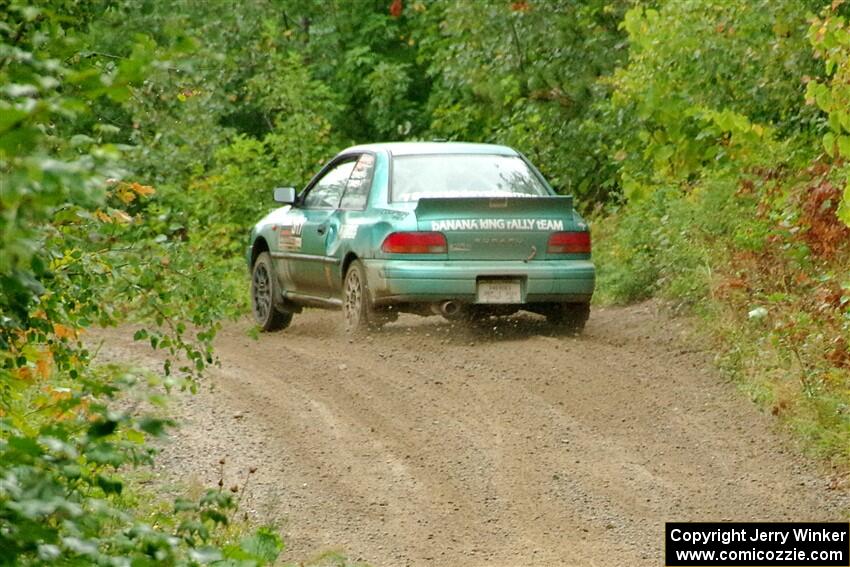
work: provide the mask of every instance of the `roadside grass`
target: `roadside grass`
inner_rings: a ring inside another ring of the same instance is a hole
[[[123,478],[125,482],[125,488],[120,497],[118,504],[122,509],[133,510],[138,519],[157,528],[170,527],[174,526],[176,513],[174,502],[182,498],[188,501],[199,501],[210,488],[195,480],[181,481],[170,481],[157,476],[149,467],[129,471]],[[258,530],[266,530],[279,535],[279,528],[251,518],[237,507],[229,516],[226,522],[218,524],[207,542],[210,546],[222,549],[232,549],[241,545]],[[286,567],[369,567],[368,563],[349,559],[343,551],[327,550],[307,559],[289,562],[279,560],[274,564]],[[240,493],[248,491],[249,487],[246,483],[238,487]],[[285,542],[282,542],[281,553],[286,549]],[[230,483],[222,483],[226,488]],[[221,490],[228,491],[229,487]]]
[[[224,477],[224,467],[215,486],[207,486],[190,476],[187,480],[178,480],[157,474],[153,467],[160,453],[160,443],[169,437],[180,434],[173,398],[164,394],[175,388],[193,391],[190,383],[167,380],[160,372],[124,363],[108,363],[91,367],[96,371],[102,370],[108,375],[126,375],[131,385],[113,405],[115,410],[152,417],[170,425],[162,429],[158,434],[135,440],[148,451],[151,460],[135,466],[125,466],[121,471],[123,489],[112,497],[116,509],[131,511],[135,520],[162,532],[176,534],[201,550],[208,549],[224,550],[228,557],[225,562],[242,555],[246,565],[256,565],[256,557],[241,552],[246,549],[270,560],[285,548],[279,528],[272,523],[250,518],[240,507],[254,470],[235,483]]]
[[[218,490],[217,488],[205,486],[194,480],[185,482],[165,480],[155,475],[151,468],[146,467],[127,471],[122,477],[126,486],[115,503],[122,509],[133,510],[135,518],[157,529],[185,531],[192,527],[181,514],[188,503],[202,501],[209,490]],[[221,549],[235,549],[259,530],[279,536],[279,529],[273,525],[261,524],[251,520],[247,515],[240,511],[237,504],[227,515],[217,518],[212,529],[210,529],[205,544],[211,547]],[[223,487],[219,492],[225,493],[229,490]]]
[[[838,223],[824,229],[818,223],[839,222],[828,208],[838,201],[818,197],[811,187],[829,184],[828,173],[820,177],[786,181],[778,198],[777,183],[770,184],[770,191],[743,193],[737,180],[718,180],[709,188],[660,190],[644,200],[626,205],[594,223],[594,257],[599,273],[597,303],[620,304],[656,297],[671,302],[679,311],[694,316],[696,337],[717,353],[716,366],[764,411],[772,413],[800,441],[803,451],[827,462],[843,476],[850,471],[850,267],[850,237]],[[806,210],[816,210],[819,218],[806,218]],[[829,243],[824,234],[836,237]]]
[[[846,370],[836,369],[813,370],[804,368],[788,346],[777,342],[770,321],[754,322],[740,316],[746,305],[722,304],[718,308],[726,314],[702,313],[698,320],[704,324],[703,334],[718,350],[716,362],[721,372],[735,382],[743,393],[761,408],[778,418],[785,428],[793,433],[806,453],[823,460],[846,472],[850,469],[850,380]],[[822,332],[813,325],[809,332],[817,335]]]

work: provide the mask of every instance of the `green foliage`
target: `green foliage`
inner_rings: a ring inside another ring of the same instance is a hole
[[[850,119],[847,114],[850,36],[840,1],[823,9],[821,0],[670,0],[644,7],[629,0],[507,0],[381,2],[246,0],[234,11],[191,0],[130,2],[46,0],[36,6],[6,1],[0,18],[0,563],[254,564],[272,563],[282,545],[271,529],[234,539],[220,529],[234,513],[233,500],[216,490],[193,502],[180,499],[168,513],[132,511],[135,490],[125,472],[153,458],[146,438],[163,435],[171,423],[161,416],[114,410],[155,401],[172,387],[194,388],[215,359],[212,343],[222,321],[245,311],[244,240],[247,227],[270,208],[271,187],[304,183],[335,150],[354,142],[435,137],[512,144],[527,154],[560,191],[576,194],[582,207],[597,211],[596,237],[601,296],[614,302],[663,295],[704,315],[709,335],[723,342],[721,361],[753,395],[829,456],[841,458],[849,445],[850,287],[846,272],[850,222]],[[86,328],[134,322],[135,339],[162,351],[166,360],[159,378],[97,365],[84,339]],[[143,382],[161,392],[147,399]]]
[[[602,299],[610,301],[633,301],[648,298],[662,292],[681,302],[694,304],[708,297],[714,284],[714,266],[727,264],[732,254],[761,248],[770,228],[770,219],[751,217],[758,200],[751,194],[740,194],[738,180],[732,171],[723,176],[718,174],[684,195],[679,188],[661,188],[608,218],[598,230],[603,245],[596,250]]]
[[[332,129],[331,120],[338,119],[342,109],[333,90],[323,83],[312,78],[298,54],[274,54],[267,61],[267,68],[249,80],[247,86],[250,99],[258,102],[264,110],[265,119],[274,126],[264,139],[265,146],[271,157],[274,168],[267,172],[277,171],[294,178],[289,181],[306,183],[339,142]],[[243,221],[250,217],[239,217]],[[272,186],[265,186],[266,192]]]
[[[718,342],[722,366],[741,381],[743,388],[802,435],[814,451],[846,464],[850,435],[847,389],[850,382],[850,301],[846,275],[850,231],[837,220],[847,210],[836,182],[846,185],[845,165],[819,161],[823,146],[831,155],[842,158],[847,130],[842,122],[847,101],[845,69],[850,42],[836,2],[810,25],[806,14],[820,3],[671,0],[654,9],[637,7],[626,13],[623,23],[631,47],[628,64],[615,71],[611,80],[616,89],[609,102],[629,124],[616,151],[624,197],[596,227],[596,253],[602,300],[628,301],[661,295],[702,315],[705,339]],[[830,116],[825,122],[814,107],[814,102]],[[815,57],[825,60],[825,69],[820,70]],[[816,51],[808,49],[807,33]]]
[[[117,561],[141,565],[192,565],[212,563],[223,565],[265,565],[273,562],[282,548],[278,535],[265,528],[238,543],[216,548],[214,535],[218,526],[225,525],[236,504],[229,493],[208,490],[198,501],[179,500],[172,511],[135,518],[132,512],[132,495],[126,495],[121,473],[122,467],[150,462],[151,451],[144,443],[145,436],[161,434],[165,422],[149,417],[138,419],[106,410],[103,406],[92,404],[84,411],[76,411],[87,397],[60,397],[62,421],[39,419],[40,426],[27,425],[26,430],[15,427],[7,420],[2,421],[3,438],[0,442],[0,498],[0,565],[61,563],[75,565],[113,564]],[[132,385],[132,380],[115,388]]]
[[[760,138],[771,137],[773,129],[781,136],[803,130],[817,121],[811,110],[799,104],[803,88],[801,76],[815,74],[815,63],[805,43],[807,3],[796,1],[713,1],[679,0],[665,3],[658,9],[635,7],[627,12],[623,22],[631,46],[628,65],[616,71],[611,82],[617,87],[611,103],[629,118],[618,154],[626,197],[641,197],[656,184],[698,177],[708,168],[744,158],[762,145]]]
[[[619,125],[618,115],[606,103],[610,88],[602,78],[626,59],[626,43],[618,25],[629,2],[506,2],[491,0],[479,2],[433,2],[422,13],[423,22],[416,36],[430,64],[428,72],[435,79],[429,98],[430,134],[447,139],[468,139],[505,143],[522,149],[560,191],[579,195],[581,204],[603,200],[617,189],[616,161],[612,151]]]
[[[147,219],[163,210],[151,186],[119,180],[128,173],[121,160],[130,148],[109,141],[116,129],[91,119],[93,106],[120,108],[138,88],[150,68],[168,63],[157,58],[155,44],[141,35],[117,65],[86,56],[85,44],[75,30],[85,25],[92,6],[59,2],[39,8],[12,4],[0,22],[0,204],[0,259],[0,531],[0,564],[61,563],[79,565],[122,563],[192,565],[225,559],[245,566],[271,563],[281,546],[277,537],[265,530],[232,549],[215,548],[216,526],[226,523],[235,506],[228,494],[212,492],[178,514],[153,518],[136,517],[126,502],[125,468],[148,463],[153,453],[145,438],[162,435],[169,422],[156,416],[114,410],[115,401],[143,387],[138,378],[116,368],[95,366],[82,334],[91,325],[115,325],[130,316],[145,323],[135,336],[166,352],[163,386],[192,384],[214,360],[210,344],[230,302],[213,300],[223,274],[179,239],[179,228]]]
[[[814,103],[828,115],[829,130],[823,137],[823,147],[831,157],[847,159],[850,155],[850,85],[850,31],[844,18],[825,10],[823,18],[815,18],[809,30],[809,38],[818,56],[824,60],[826,74],[830,79],[821,81],[811,80],[807,86],[807,102]],[[850,169],[846,168],[848,181],[845,185],[843,199],[838,209],[838,216],[850,227]]]

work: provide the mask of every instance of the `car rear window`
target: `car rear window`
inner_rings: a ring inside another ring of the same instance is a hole
[[[391,196],[393,202],[409,202],[425,198],[549,196],[549,192],[538,177],[519,156],[467,154],[429,154],[429,155],[394,156],[393,163]]]

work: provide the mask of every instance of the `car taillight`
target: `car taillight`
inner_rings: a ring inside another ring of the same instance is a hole
[[[447,253],[447,244],[445,236],[439,232],[395,232],[387,236],[382,245],[382,250],[387,253],[398,254],[443,254]]]
[[[548,244],[547,252],[550,254],[591,253],[591,247],[590,232],[556,232],[551,235]]]

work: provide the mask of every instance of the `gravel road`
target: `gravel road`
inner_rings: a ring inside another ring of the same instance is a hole
[[[661,313],[656,303],[595,310],[583,337],[552,336],[542,319],[521,315],[487,328],[469,328],[437,319],[408,316],[363,340],[350,341],[341,330],[341,314],[307,310],[284,332],[249,339],[247,320],[223,330],[216,344],[222,363],[198,395],[178,395],[174,410],[184,425],[166,446],[154,472],[164,480],[216,485],[222,458],[227,484],[242,484],[248,467],[256,467],[241,505],[251,516],[280,524],[287,544],[286,561],[307,560],[331,549],[372,565],[623,566],[661,566],[664,521],[731,520],[848,520],[848,481],[803,458],[785,435],[777,433],[775,419],[761,412],[711,368],[710,355],[684,337],[682,323]],[[154,366],[156,353],[130,339],[132,332],[122,329],[105,332],[102,358]]]

